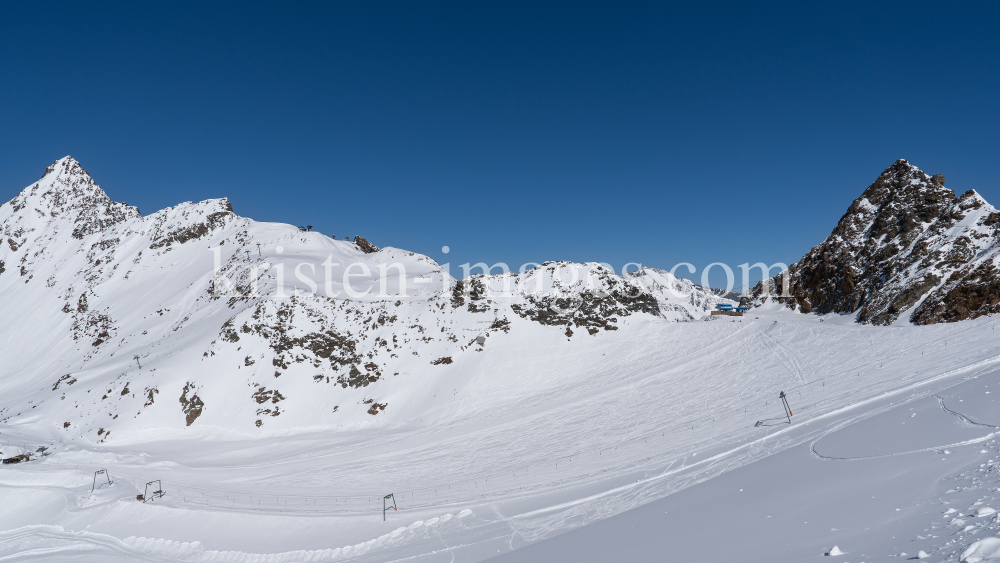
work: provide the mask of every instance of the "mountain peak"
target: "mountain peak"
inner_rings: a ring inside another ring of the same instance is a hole
[[[109,197],[95,182],[79,162],[70,156],[66,156],[57,160],[47,167],[39,181],[24,190],[28,192],[33,196],[40,196],[44,199],[51,198],[54,192],[66,192],[62,195],[71,199],[105,199]],[[57,201],[65,198],[56,197]]]
[[[856,313],[859,322],[883,325],[894,323],[899,317],[921,324],[964,319],[998,311],[996,294],[973,289],[997,276],[992,264],[1000,251],[993,243],[1000,231],[1000,214],[972,189],[959,197],[945,186],[944,175],[930,176],[904,159],[899,159],[881,173],[878,177],[849,208],[829,237],[789,268],[790,295],[784,297],[785,304],[802,312],[837,313]],[[763,282],[753,290],[759,296],[766,290]],[[781,280],[774,278],[767,282],[772,287]]]
[[[43,180],[51,176],[57,177],[64,176],[84,176],[89,179],[89,175],[82,167],[80,163],[71,156],[68,155],[57,160],[47,167],[40,180]]]
[[[881,173],[879,177],[870,187],[877,187],[886,186],[891,189],[900,190],[912,185],[929,186],[943,188],[944,179],[942,175],[931,176],[905,159],[898,159]]]
[[[924,172],[919,168],[912,164],[906,159],[899,158],[895,161],[880,174],[879,178],[895,178],[920,176]]]
[[[22,190],[16,197],[9,202],[12,221],[20,221],[29,210],[33,210],[37,218],[47,217],[46,221],[50,222],[60,218],[70,220],[74,237],[79,238],[99,231],[111,225],[140,216],[137,209],[126,204],[114,202],[83,168],[80,163],[69,155],[57,160],[47,167],[40,180]]]
[[[945,183],[945,177],[941,174],[927,175],[924,171],[912,164],[907,159],[898,159],[879,176],[884,177],[899,179],[915,180],[919,182],[927,182],[936,187],[943,188]]]

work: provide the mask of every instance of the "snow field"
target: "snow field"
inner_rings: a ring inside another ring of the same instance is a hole
[[[789,425],[753,427],[757,420],[780,418],[777,390],[786,390],[795,414],[793,428],[906,387],[913,397],[939,382],[950,382],[990,370],[999,360],[989,346],[992,320],[931,327],[883,328],[861,327],[771,311],[743,321],[663,325],[635,323],[582,349],[553,340],[545,353],[492,340],[475,374],[427,422],[333,433],[296,433],[242,440],[226,433],[202,435],[166,430],[113,446],[50,442],[55,454],[14,469],[34,481],[51,472],[76,474],[73,499],[88,491],[94,470],[103,462],[124,491],[118,499],[86,506],[94,525],[115,537],[156,537],[182,543],[199,541],[209,552],[288,553],[311,545],[309,552],[366,544],[407,524],[470,510],[470,524],[457,531],[443,531],[436,547],[428,546],[426,538],[406,537],[370,545],[368,553],[376,560],[429,555],[454,544],[467,546],[451,550],[469,561],[485,556],[475,546],[502,543],[510,550],[648,503],[795,445],[796,440],[783,441]],[[220,532],[212,522],[222,515],[251,531],[266,521],[283,539],[254,538],[237,530]],[[133,500],[146,480],[160,478],[167,496],[144,505]],[[381,496],[394,492],[401,511],[381,522]],[[38,515],[38,523],[68,520],[57,513]],[[509,371],[518,374],[508,383],[494,374]],[[338,530],[326,541],[316,528]],[[544,382],[537,389],[525,389],[536,377]],[[316,526],[300,526],[302,519],[315,520]],[[145,514],[145,523],[125,514]]]

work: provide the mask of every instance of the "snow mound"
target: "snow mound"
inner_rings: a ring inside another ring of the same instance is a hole
[[[929,557],[930,555],[925,552],[926,551],[920,550],[919,550],[917,555],[917,559],[923,559]]]
[[[969,546],[961,555],[960,561],[964,563],[977,563],[981,561],[1000,559],[1000,538],[992,537],[976,541]]]
[[[189,542],[172,541],[168,539],[139,537],[131,536],[122,541],[124,545],[139,553],[150,555],[157,555],[174,558],[188,559],[201,553],[205,550],[199,541]]]
[[[977,510],[975,517],[982,517],[989,516],[996,513],[996,510],[990,507],[982,507]]]
[[[841,551],[838,546],[835,545],[831,550],[824,555],[829,556],[836,556],[843,555],[846,553],[842,551]]]

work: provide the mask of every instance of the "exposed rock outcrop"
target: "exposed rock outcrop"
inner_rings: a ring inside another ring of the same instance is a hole
[[[368,241],[360,235],[356,235],[354,241],[353,241],[358,247],[362,252],[370,254],[371,253],[377,253],[380,249],[376,246]]]

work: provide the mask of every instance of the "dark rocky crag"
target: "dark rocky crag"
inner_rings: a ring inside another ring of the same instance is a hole
[[[367,254],[378,252],[381,249],[368,241],[364,238],[359,235],[356,235],[354,241],[353,241],[358,247],[361,251]]]
[[[997,255],[1000,250],[1000,215],[972,189],[959,196],[944,186],[945,178],[940,175],[929,176],[903,159],[892,164],[851,205],[829,237],[788,268],[788,297],[774,297],[782,291],[782,274],[761,282],[751,291],[757,305],[772,298],[802,312],[856,314],[858,323],[889,325],[905,313],[909,321],[918,324],[958,321],[1000,311],[1000,279],[997,275]]]

